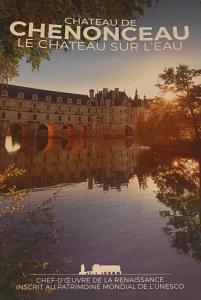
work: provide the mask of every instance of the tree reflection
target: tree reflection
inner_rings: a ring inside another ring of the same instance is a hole
[[[179,253],[188,254],[198,261],[201,261],[201,209],[200,186],[199,177],[198,175],[200,162],[185,159],[174,162],[171,169],[168,168],[162,171],[155,179],[159,189],[157,193],[157,198],[169,208],[171,209],[167,211],[161,211],[160,214],[168,219],[167,225],[164,229],[165,233],[169,236],[170,240],[171,246],[176,248],[179,252]]]
[[[19,293],[15,288],[16,284],[31,283],[33,279],[29,275],[33,273],[40,273],[49,272],[55,273],[63,268],[67,269],[69,264],[73,262],[71,257],[66,257],[56,260],[54,254],[55,247],[58,245],[61,237],[61,228],[56,227],[53,211],[54,202],[57,198],[59,192],[58,188],[52,196],[45,200],[35,204],[31,205],[27,199],[28,191],[17,191],[16,188],[7,184],[7,180],[11,177],[21,176],[24,172],[11,164],[0,176],[0,189],[1,193],[0,200],[0,268],[1,272],[0,281],[0,298],[5,300],[10,299],[39,299],[38,296],[42,296],[42,292]]]
[[[141,165],[141,176],[145,182],[148,175],[151,176],[158,188],[156,195],[157,199],[165,205],[168,209],[160,212],[161,216],[167,219],[167,223],[163,231],[168,235],[171,246],[177,249],[180,254],[186,254],[192,256],[196,261],[201,261],[201,159],[194,154],[190,159],[189,157],[183,158],[176,153],[153,152],[149,152],[139,158],[144,162]]]

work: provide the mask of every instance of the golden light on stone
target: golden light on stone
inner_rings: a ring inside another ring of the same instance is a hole
[[[163,98],[168,101],[170,101],[174,100],[177,96],[174,92],[170,91],[169,91],[163,95]]]

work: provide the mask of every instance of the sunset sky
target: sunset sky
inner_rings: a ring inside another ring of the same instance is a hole
[[[201,24],[201,8],[199,0],[177,0],[171,1],[163,0],[159,0],[159,4],[153,8],[148,8],[145,12],[144,16],[138,20],[138,25],[145,26],[152,26],[155,28],[162,26],[170,27],[171,26],[180,26],[189,25],[190,29],[190,39],[184,43],[184,49],[181,51],[172,51],[145,53],[146,52],[112,52],[108,51],[102,52],[95,52],[91,51],[85,52],[72,52],[54,51],[51,57],[51,61],[44,61],[40,67],[41,70],[32,72],[30,65],[22,62],[20,66],[20,76],[12,81],[13,84],[21,85],[39,88],[80,93],[87,93],[90,88],[97,90],[104,87],[113,88],[118,87],[127,91],[128,95],[133,96],[137,87],[141,97],[145,94],[149,97],[156,95],[159,90],[154,86],[157,82],[157,78],[162,69],[169,66],[175,66],[179,64],[187,64],[193,67],[197,68],[201,67],[200,56],[201,58],[201,36],[200,32]]]

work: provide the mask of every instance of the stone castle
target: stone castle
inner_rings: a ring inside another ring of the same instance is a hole
[[[47,132],[49,137],[84,136],[107,136],[122,137],[128,135],[132,135],[139,118],[148,118],[150,111],[149,102],[146,98],[140,99],[137,90],[133,98],[128,97],[126,92],[120,91],[117,87],[113,90],[104,89],[96,93],[92,88],[89,92],[89,95],[60,92],[10,85],[0,85],[0,138],[4,138],[9,129],[14,126],[21,130],[23,137],[34,137]]]

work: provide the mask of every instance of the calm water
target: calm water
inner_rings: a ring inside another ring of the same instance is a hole
[[[30,294],[30,299],[125,299],[199,299],[201,294],[201,219],[200,158],[198,154],[178,151],[159,151],[137,145],[130,140],[42,140],[22,141],[19,137],[15,138],[8,136],[5,141],[1,141],[0,169],[2,174],[11,163],[10,175],[6,180],[7,186],[2,187],[1,192],[5,194],[9,188],[16,186],[12,196],[4,196],[1,202],[0,213],[0,236],[1,250],[0,254],[1,286],[0,299],[27,299],[27,294],[18,294],[14,288],[15,284],[33,273],[55,273],[78,274],[82,262],[89,270],[94,263],[105,264],[120,264],[124,274],[172,273],[167,280],[186,284],[184,291],[114,292],[60,292],[46,296]]]

